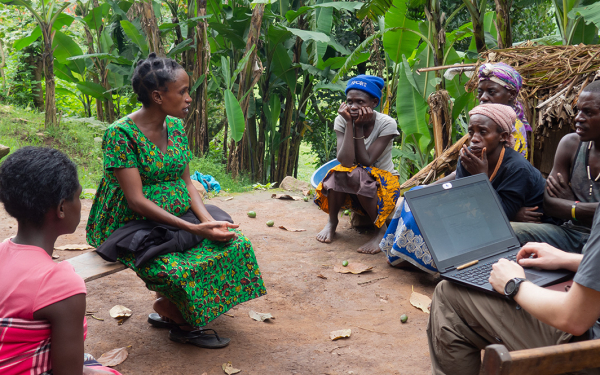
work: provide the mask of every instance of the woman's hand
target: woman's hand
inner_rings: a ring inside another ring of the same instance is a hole
[[[460,158],[462,166],[470,173],[473,175],[481,173],[488,174],[488,163],[486,151],[486,148],[483,148],[481,152],[481,159],[474,154],[464,145],[462,146]]]
[[[356,120],[354,122],[355,127],[358,128],[363,128],[367,127],[375,122],[376,115],[372,108],[370,107],[361,107],[358,112],[358,116]]]
[[[550,196],[554,198],[558,198],[573,201],[577,200],[576,199],[567,181],[563,177],[559,172],[555,178],[550,175],[547,180],[546,190]]]
[[[232,224],[228,222],[222,221],[212,221],[210,222],[202,223],[192,226],[190,230],[191,233],[201,236],[212,241],[226,242],[231,240],[235,238],[236,234],[234,232],[230,232],[227,228],[237,228],[240,226],[237,224]]]
[[[537,207],[521,207],[515,216],[514,221],[518,222],[541,223],[541,218],[543,215],[543,213],[535,211],[539,208]]]
[[[338,110],[338,114],[342,116],[348,125],[352,123],[352,119],[350,114],[348,105],[345,102],[341,104]]]

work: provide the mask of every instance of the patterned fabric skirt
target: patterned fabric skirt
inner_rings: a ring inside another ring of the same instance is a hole
[[[422,270],[432,274],[438,272],[436,266],[414,218],[406,201],[402,199],[380,244],[380,248],[387,257],[391,265],[396,265],[403,261],[407,261]],[[423,186],[412,188],[417,190]]]
[[[221,242],[205,240],[195,247],[180,253],[171,253],[157,257],[139,267],[135,267],[135,258],[133,253],[123,254],[118,260],[134,271],[146,284],[149,289],[160,293],[174,303],[190,325],[197,327],[204,326],[236,305],[267,294],[251,243],[242,233],[236,230],[237,238],[228,242]]]
[[[321,183],[317,186],[315,202],[324,212],[329,213],[329,206],[327,197],[323,187],[323,182],[327,183],[328,179],[333,178],[333,173],[344,173],[348,174],[358,168],[362,168],[374,181],[376,185],[377,205],[377,217],[374,223],[379,229],[385,223],[386,219],[392,212],[400,195],[400,185],[397,177],[392,175],[390,172],[373,167],[354,166],[350,168],[343,167],[342,165],[337,165],[329,171]],[[359,214],[366,216],[367,214],[363,209],[358,200],[356,193],[360,194],[361,186],[357,186],[356,192],[353,194],[346,189],[341,192],[348,193],[342,209],[350,209]]]

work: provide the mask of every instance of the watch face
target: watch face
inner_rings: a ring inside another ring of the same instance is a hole
[[[514,292],[516,285],[514,279],[510,279],[512,280],[509,280],[505,287],[505,293],[506,295],[510,295]]]

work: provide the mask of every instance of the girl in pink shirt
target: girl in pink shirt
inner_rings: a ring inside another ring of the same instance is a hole
[[[17,236],[0,243],[0,373],[8,375],[26,374],[34,375],[51,373],[55,375],[72,374],[119,374],[114,370],[98,366],[92,367],[84,366],[84,323],[86,286],[68,262],[54,263],[51,256],[57,236],[74,232],[80,220],[81,203],[79,198],[81,191],[75,164],[66,156],[57,150],[45,148],[25,147],[10,155],[0,166],[0,200],[8,213],[18,221]]]

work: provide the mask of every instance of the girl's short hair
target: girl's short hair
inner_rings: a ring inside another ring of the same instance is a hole
[[[143,59],[138,62],[132,77],[132,84],[134,92],[136,93],[139,101],[145,106],[151,105],[151,93],[155,90],[159,90],[166,91],[166,83],[175,81],[176,77],[176,71],[184,68],[175,61],[169,58],[165,58],[157,57],[156,53],[153,52],[149,54],[147,59]]]
[[[80,187],[79,183],[76,165],[63,153],[55,149],[29,146],[20,149],[9,156],[0,166],[0,200],[4,205],[7,212],[19,222],[27,222],[39,227],[43,224],[45,214],[51,209],[56,208],[63,199],[72,200],[76,191]]]

